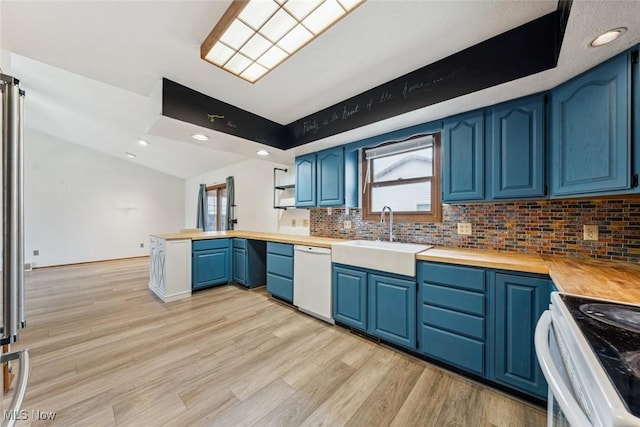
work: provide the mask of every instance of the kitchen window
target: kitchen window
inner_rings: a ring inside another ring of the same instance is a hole
[[[226,230],[227,218],[226,220],[227,202],[227,191],[226,184],[219,184],[221,185],[210,186],[206,188],[207,192],[207,214],[205,231],[222,231]]]
[[[363,215],[365,220],[379,220],[382,208],[387,204],[393,211],[395,220],[407,222],[441,222],[440,175],[440,166],[438,160],[440,156],[440,133],[430,135],[418,135],[402,141],[389,142],[363,151],[362,169],[363,183]]]

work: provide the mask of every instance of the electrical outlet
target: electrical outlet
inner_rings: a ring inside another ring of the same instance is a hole
[[[140,243],[140,248],[144,248],[144,243]]]
[[[583,225],[583,240],[593,241],[597,241],[599,237],[599,234],[598,225],[585,225],[587,224]]]
[[[309,227],[309,220],[307,219],[303,219],[303,227]]]
[[[291,225],[292,227],[296,227],[297,222],[296,219],[291,219]]]
[[[344,229],[346,230],[350,230],[352,226],[352,222],[349,220],[345,220],[343,224]]]
[[[39,250],[33,250],[33,255],[35,256],[39,256]]]
[[[471,235],[472,233],[472,224],[470,223],[458,223],[457,226],[457,234],[462,235]]]

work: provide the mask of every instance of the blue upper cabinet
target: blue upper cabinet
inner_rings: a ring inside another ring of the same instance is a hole
[[[442,152],[443,165],[442,170],[443,202],[469,201],[484,200],[484,112],[480,110],[446,119],[444,124]]]
[[[496,106],[491,111],[491,164],[491,199],[510,199],[537,198],[545,196],[544,133],[544,97],[540,95],[534,97],[522,99]]]
[[[295,158],[295,165],[295,207],[315,207],[317,202],[316,195],[316,153],[312,153]]]
[[[630,54],[623,54],[558,87],[552,92],[551,115],[551,197],[558,197],[590,193],[622,192],[631,188],[631,144],[629,132],[630,122]]]
[[[343,206],[345,203],[345,188],[344,181],[345,177],[344,168],[345,164],[344,157],[344,147],[341,146],[326,150],[317,153],[317,184],[318,198],[317,205],[322,207],[333,206]]]

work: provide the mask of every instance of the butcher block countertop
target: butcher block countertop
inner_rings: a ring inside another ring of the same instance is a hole
[[[242,238],[300,245],[306,245],[318,247],[330,248],[332,244],[348,241],[344,239],[328,238],[311,236],[274,233],[270,233],[236,230],[231,231],[209,232],[193,232],[165,234],[153,234],[152,236],[167,240],[180,240],[184,239],[197,240],[201,240],[221,238],[230,238],[235,237]]]
[[[494,251],[435,246],[416,255],[417,260],[431,261],[529,273],[549,275],[559,290],[563,292],[585,296],[612,300],[640,305],[640,265],[623,262],[557,257]],[[235,237],[284,243],[330,248],[332,244],[348,241],[344,239],[235,230],[224,232],[193,232],[151,235],[166,240],[198,240]]]

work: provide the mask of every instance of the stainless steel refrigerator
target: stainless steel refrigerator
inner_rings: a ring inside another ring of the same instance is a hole
[[[24,92],[20,87],[19,79],[0,73],[0,88],[2,95],[1,111],[2,117],[2,218],[3,227],[2,264],[2,318],[0,343],[4,349],[17,342],[19,329],[26,326],[24,296],[24,243],[23,196],[24,192],[23,179],[23,136]],[[29,374],[29,349],[3,353],[0,357],[1,364],[10,363],[13,369],[18,368],[11,392],[13,393],[9,406],[2,409],[1,426],[13,426],[22,416],[22,403],[25,397]]]

